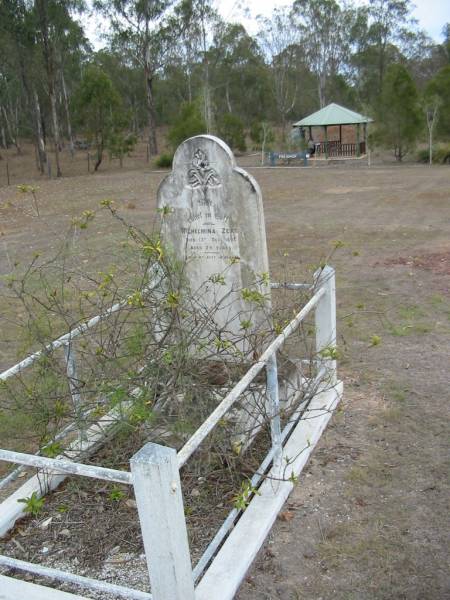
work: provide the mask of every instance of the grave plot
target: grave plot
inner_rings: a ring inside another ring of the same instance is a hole
[[[40,456],[1,450],[0,459],[39,470],[0,505],[0,530],[5,534],[25,512],[34,517],[16,526],[5,540],[0,565],[81,587],[102,593],[102,597],[150,598],[149,586],[154,599],[232,598],[342,394],[342,384],[337,381],[334,270],[323,266],[309,285],[270,282],[261,193],[255,180],[236,166],[229,147],[213,136],[198,136],[185,141],[175,153],[173,171],[160,186],[158,197],[161,230],[150,238],[135,230],[132,238],[140,245],[143,273],[131,294],[104,314],[84,324],[0,376],[10,394],[20,393],[24,368],[38,366],[37,382],[50,373],[66,375],[66,391],[58,385],[50,406],[59,406],[68,437],[54,436],[43,443]],[[8,575],[4,583],[12,598],[17,581]],[[20,467],[11,473],[7,482],[22,482]],[[71,480],[58,487],[69,473],[84,478]],[[57,490],[42,502],[40,498],[50,489]],[[28,596],[38,598],[42,591],[36,588]],[[290,293],[298,295],[293,303],[285,300]],[[22,389],[35,389],[28,380]],[[56,356],[59,347],[65,355]]]

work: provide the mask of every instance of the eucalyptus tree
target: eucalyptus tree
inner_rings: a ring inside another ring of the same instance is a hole
[[[66,131],[71,154],[74,155],[74,133],[70,108],[71,98],[75,89],[79,85],[83,66],[87,57],[91,55],[91,47],[84,34],[83,28],[77,22],[72,19],[67,19],[64,28],[59,28],[58,35],[55,40],[55,45],[58,68],[58,83],[64,111]]]
[[[450,22],[449,22],[444,25],[444,26],[442,30],[442,34],[444,38],[444,41],[442,45],[443,51],[444,54],[448,63],[450,63]]]
[[[355,17],[350,37],[350,47],[351,51],[349,63],[351,79],[362,105],[369,105],[376,108],[379,103],[386,71],[391,64],[400,63],[406,65],[418,84],[423,87],[436,68],[436,54],[431,40],[417,25],[417,21],[410,16],[413,6],[411,0],[369,0],[367,5],[355,7]]]
[[[320,108],[326,105],[328,100],[326,94],[328,80],[339,73],[341,67],[348,59],[350,47],[350,33],[353,25],[354,11],[350,9],[342,8],[336,0],[295,0],[292,14],[299,32],[299,42],[303,48],[310,67],[317,77],[317,89]]]
[[[432,165],[433,161],[433,137],[439,118],[439,111],[442,102],[440,97],[432,93],[425,93],[422,100],[422,107],[425,115],[428,135],[428,144],[429,164]]]
[[[269,73],[263,55],[255,39],[250,36],[241,24],[221,22],[216,28],[211,48],[209,53],[213,67],[211,76],[214,90],[215,104],[220,114],[233,113],[246,121],[249,126],[253,121],[265,118],[268,111],[271,107],[271,93]]]
[[[439,118],[437,132],[441,137],[448,139],[450,136],[450,64],[449,64],[438,71],[433,78],[429,81],[425,90],[425,96],[431,104],[435,102],[438,104]]]
[[[85,7],[83,0],[34,0],[34,9],[36,17],[36,30],[37,38],[41,48],[46,77],[47,90],[50,103],[52,128],[55,154],[56,172],[58,177],[62,175],[59,157],[61,146],[60,126],[57,103],[58,97],[58,77],[60,70],[58,44],[65,36],[67,29],[74,25],[71,16],[72,11],[82,11]]]
[[[170,47],[173,42],[171,38],[171,29],[167,27],[167,22],[170,8],[175,0],[96,0],[95,6],[102,11],[110,20],[113,36],[113,47],[132,57],[133,62],[141,68],[144,76],[147,110],[147,120],[149,131],[148,141],[150,155],[158,154],[158,149],[156,133],[157,121],[156,104],[154,90],[155,78],[165,62]]]
[[[130,128],[136,136],[147,124],[147,104],[145,88],[142,79],[142,71],[133,59],[132,55],[128,55],[121,51],[120,47],[116,49],[104,48],[94,54],[92,58],[92,62],[103,70],[110,78],[121,97],[125,108],[130,116]]]
[[[176,65],[184,75],[186,88],[184,98],[186,102],[192,103],[194,96],[194,86],[193,82],[195,69],[201,61],[202,56],[202,30],[200,4],[194,0],[183,0],[174,8],[174,13],[169,22],[169,27],[175,32],[173,45],[170,52],[170,58],[171,66]]]
[[[214,26],[217,26],[220,20],[218,13],[214,5],[214,0],[192,0],[192,19],[196,19],[198,24],[203,80],[203,88],[202,92],[203,100],[203,115],[206,125],[207,133],[211,133],[214,126],[214,112],[211,82],[211,59],[209,51],[211,45]]]
[[[5,62],[0,65],[0,114],[1,138],[3,147],[6,148],[11,144],[16,148],[18,154],[21,154],[20,133],[20,127],[23,103],[20,76],[19,71],[15,71],[14,68],[7,68],[15,65],[15,60],[12,65]],[[0,42],[0,53],[5,52],[4,47],[5,40],[3,38]]]
[[[259,18],[260,29],[258,35],[258,40],[263,53],[269,64],[273,95],[275,100],[278,116],[282,126],[282,136],[285,137],[287,118],[294,108],[298,92],[298,81],[296,75],[296,68],[299,56],[298,33],[293,23],[290,11],[285,7],[274,9],[270,18]]]
[[[414,6],[411,0],[369,0],[369,14],[370,18],[369,37],[369,43],[375,51],[378,87],[381,92],[385,73],[391,61],[393,55],[392,50],[393,46],[401,47],[407,36],[407,34],[411,27],[417,22],[411,18],[411,13]]]
[[[7,140],[6,130],[10,140],[16,147],[19,154],[21,149],[19,136],[30,134],[29,122],[33,123],[31,129],[35,135],[39,167],[43,173],[47,159],[42,123],[41,104],[42,78],[40,55],[36,37],[36,28],[35,17],[32,3],[24,0],[4,0],[0,4],[0,54],[3,58],[0,62],[0,121],[2,121],[2,140],[4,144]]]
[[[38,166],[43,174],[49,164],[46,143],[46,130],[53,129],[57,164],[57,175],[62,174],[59,164],[60,136],[60,100],[63,96],[68,117],[69,94],[63,69],[64,64],[72,63],[70,77],[79,72],[79,68],[73,68],[73,49],[81,46],[85,41],[81,28],[72,17],[72,11],[83,9],[83,3],[79,0],[1,0],[0,5],[0,46],[5,46],[0,63],[0,71],[2,79],[2,92],[8,97],[8,103],[0,109],[18,148],[20,148],[19,135],[29,137],[32,132],[36,141]],[[74,61],[79,65],[82,59],[80,51]],[[67,121],[67,130],[71,130],[69,119]],[[46,127],[50,121],[52,126]]]
[[[102,161],[104,151],[112,139],[124,130],[126,123],[126,115],[123,109],[122,101],[110,78],[96,66],[90,64],[85,71],[75,99],[77,118],[89,141],[94,143],[97,154],[94,170],[97,171]]]
[[[419,97],[415,84],[408,70],[402,64],[391,64],[386,72],[378,109],[376,139],[381,145],[393,149],[396,159],[401,162],[406,153],[413,149],[416,141],[422,130],[423,124],[423,118],[421,113]]]

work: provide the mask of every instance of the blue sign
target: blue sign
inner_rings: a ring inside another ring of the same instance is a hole
[[[276,160],[286,160],[288,161],[298,159],[303,160],[303,165],[307,167],[307,160],[310,156],[309,153],[303,151],[303,152],[269,152],[270,166],[276,166]]]

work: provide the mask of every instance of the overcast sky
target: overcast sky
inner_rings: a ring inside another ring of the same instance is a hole
[[[236,19],[243,23],[252,35],[256,30],[255,15],[261,14],[269,16],[274,6],[290,5],[293,3],[282,0],[217,0],[217,5],[223,17],[230,20]],[[445,23],[450,22],[450,0],[415,0],[414,4],[416,5],[413,15],[419,22],[420,27],[424,29],[435,41],[442,42],[442,29]],[[250,9],[251,19],[242,18],[244,5]],[[365,0],[356,0],[357,4],[366,4]]]
[[[259,13],[265,16],[270,15],[274,6],[293,5],[285,0],[216,0],[216,5],[223,17],[227,20],[241,22],[251,34],[255,34],[257,30],[256,17]],[[419,22],[419,26],[425,30],[427,34],[437,42],[442,42],[442,29],[445,23],[450,22],[450,0],[415,0],[416,8],[412,14]],[[103,45],[97,36],[98,31],[104,30],[104,21],[100,24],[96,18],[83,18],[87,36],[97,49]],[[364,4],[367,0],[355,0],[356,3]]]

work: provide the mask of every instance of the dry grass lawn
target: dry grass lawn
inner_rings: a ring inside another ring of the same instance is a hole
[[[272,278],[288,277],[298,281],[310,279],[315,266],[336,249],[329,261],[337,270],[339,341],[342,357],[340,372],[345,384],[345,397],[253,569],[238,594],[239,600],[325,600],[378,599],[439,600],[450,597],[449,532],[450,487],[448,476],[449,437],[450,229],[450,168],[407,165],[365,167],[347,164],[304,169],[262,169],[249,167],[263,191]],[[71,222],[86,210],[97,211],[101,199],[112,198],[125,218],[150,232],[154,219],[156,189],[164,174],[143,166],[88,175],[80,174],[58,180],[36,180],[40,217],[35,215],[29,194],[22,194],[13,186],[0,188],[0,275],[8,275],[18,261],[25,266],[37,251],[48,257],[63,243],[70,243],[84,272],[98,273],[120,259],[120,228],[101,210],[89,226],[75,237],[68,237]],[[3,296],[1,306],[0,368],[14,364],[21,346],[16,326],[27,317]],[[256,157],[242,159],[242,163],[256,165]],[[4,284],[0,294],[9,295]]]

